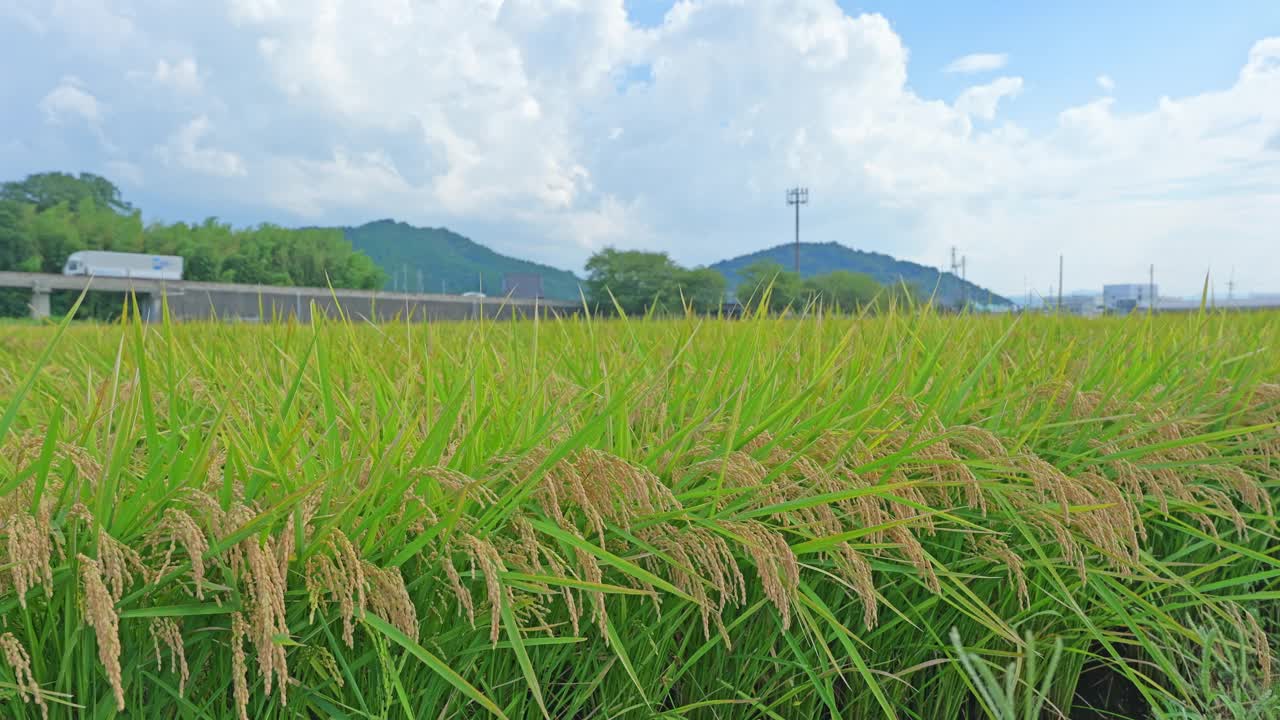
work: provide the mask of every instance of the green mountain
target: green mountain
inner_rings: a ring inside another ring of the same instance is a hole
[[[354,249],[367,255],[391,277],[386,286],[387,290],[399,290],[458,293],[481,290],[491,296],[502,295],[502,276],[507,273],[534,273],[542,276],[544,298],[574,301],[580,299],[578,278],[571,272],[502,255],[445,228],[422,228],[391,220],[379,220],[356,227],[342,228]]]
[[[800,271],[802,278],[839,270],[866,273],[882,284],[895,284],[902,282],[915,287],[922,296],[934,295],[940,304],[960,304],[966,292],[971,302],[998,305],[1013,305],[1009,300],[974,284],[962,280],[950,273],[940,273],[936,269],[911,262],[898,260],[885,254],[855,250],[833,242],[821,243],[801,243]],[[730,292],[734,290],[740,281],[738,271],[758,261],[773,261],[790,270],[794,265],[794,244],[786,244],[711,264],[710,268],[721,272],[726,278]]]

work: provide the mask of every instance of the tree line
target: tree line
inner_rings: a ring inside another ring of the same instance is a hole
[[[124,201],[118,188],[105,178],[85,172],[78,175],[57,172],[33,174],[22,180],[0,184],[0,270],[60,273],[69,254],[85,249],[183,256],[184,279],[249,284],[375,289],[384,286],[387,275],[366,255],[354,251],[340,229],[311,228],[295,229],[266,224],[240,229],[211,217],[200,224],[152,222],[144,225],[140,211]],[[19,316],[26,314],[29,295],[26,291],[5,291],[0,299],[0,315]],[[108,315],[121,306],[122,297],[93,292],[86,298],[88,315]],[[71,300],[66,293],[53,296],[54,311],[65,311]]]
[[[340,228],[286,228],[268,223],[241,229],[212,217],[199,224],[143,222],[141,212],[123,199],[116,185],[99,175],[52,172],[31,175],[21,181],[0,183],[0,270],[60,273],[69,254],[85,249],[182,256],[185,280],[271,285],[375,289],[385,285],[387,274],[365,254],[354,250]],[[598,312],[632,314],[719,313],[730,299],[725,276],[711,268],[683,268],[664,253],[604,249],[588,259],[585,287],[588,303]],[[760,261],[738,271],[737,302],[747,310],[796,311],[817,307],[853,312],[884,309],[893,303],[910,300],[911,292],[903,287],[886,287],[867,274],[837,271],[803,279],[774,262]],[[110,317],[121,310],[123,295],[91,292],[82,311],[89,317]],[[27,312],[28,290],[0,290],[0,316],[24,316]],[[53,293],[53,311],[65,312],[74,300],[74,292]]]
[[[731,304],[726,278],[718,271],[707,268],[688,269],[677,264],[665,253],[605,249],[592,256],[586,265],[588,275],[585,285],[588,304],[597,312],[620,312],[628,315],[671,314],[689,311],[701,314],[715,314]],[[894,305],[914,302],[915,290],[906,286],[884,286],[868,274],[846,271],[837,271],[804,278],[774,262],[758,261],[738,272],[740,281],[736,288],[736,303],[748,311],[766,310],[777,314],[789,309],[794,312],[817,308],[847,312],[880,311]]]

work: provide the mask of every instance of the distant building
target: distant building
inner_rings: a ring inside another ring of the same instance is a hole
[[[1104,312],[1104,300],[1103,296],[1091,293],[1075,293],[1063,296],[1061,311],[1068,313],[1088,317],[1098,316]],[[1045,306],[1047,310],[1052,310],[1057,298]]]
[[[1209,298],[1205,302],[1206,309],[1213,311],[1231,310],[1236,311],[1257,311],[1280,310],[1280,295],[1253,295],[1229,299]],[[1195,312],[1201,309],[1202,303],[1200,299],[1160,298],[1157,304],[1157,309],[1163,312]]]
[[[535,273],[504,273],[503,278],[503,295],[515,298],[531,299],[544,297],[542,275]]]
[[[1106,312],[1124,314],[1129,313],[1140,306],[1146,309],[1151,303],[1152,297],[1158,298],[1158,286],[1142,283],[1103,285],[1103,307]]]

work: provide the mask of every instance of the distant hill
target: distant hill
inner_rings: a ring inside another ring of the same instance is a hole
[[[936,269],[911,262],[898,260],[885,254],[855,250],[833,242],[823,243],[801,243],[800,273],[805,277],[841,270],[866,273],[883,284],[903,282],[914,286],[925,296],[936,292],[936,300],[944,305],[961,303],[966,286],[970,302],[1011,305],[1009,300],[975,284],[963,281],[949,273],[939,273]],[[719,262],[709,266],[725,275],[730,291],[734,291],[740,280],[738,271],[758,261],[774,261],[790,271],[794,264],[794,244],[786,244]]]
[[[439,293],[443,289],[452,294],[479,290],[483,277],[483,291],[490,296],[501,295],[503,273],[536,273],[542,275],[544,296],[550,299],[576,300],[580,298],[578,287],[580,281],[572,272],[501,255],[465,237],[444,228],[422,228],[391,220],[380,220],[356,227],[342,228],[355,250],[363,252],[384,269],[390,278],[386,288]]]

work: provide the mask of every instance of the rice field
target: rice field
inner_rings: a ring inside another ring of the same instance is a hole
[[[1274,688],[1280,632],[1280,546],[1274,506],[1280,495],[1280,317],[1212,314],[1105,319],[953,317],[898,313],[877,317],[634,320],[564,319],[497,324],[137,325],[0,326],[0,716],[16,718],[892,718],[915,719],[1075,717],[1269,718],[1280,714]]]

